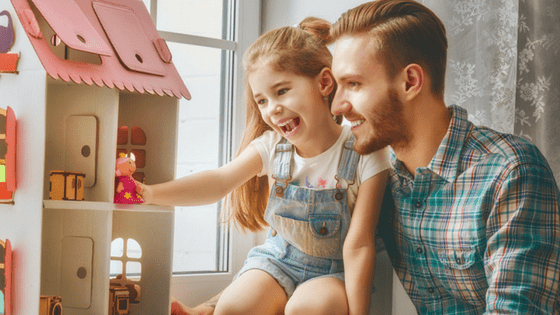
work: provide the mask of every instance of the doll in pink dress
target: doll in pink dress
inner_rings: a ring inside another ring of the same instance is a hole
[[[133,159],[123,154],[116,162],[116,177],[118,177],[116,186],[116,190],[114,199],[114,203],[124,204],[128,204],[143,203],[144,201],[141,196],[137,192],[137,185],[135,181],[132,176],[136,169],[136,165]]]

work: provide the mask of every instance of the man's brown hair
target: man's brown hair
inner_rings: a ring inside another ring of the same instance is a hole
[[[432,92],[443,97],[447,54],[447,43],[445,27],[439,18],[429,9],[416,1],[408,0],[378,0],[366,3],[345,12],[333,26],[331,33],[334,40],[346,35],[371,34],[375,42],[378,55],[384,61],[387,72],[390,76],[412,63],[418,64],[426,71],[432,82]]]

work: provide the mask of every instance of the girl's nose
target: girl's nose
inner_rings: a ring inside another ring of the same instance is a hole
[[[271,106],[269,108],[269,115],[274,115],[282,113],[283,109],[284,108],[280,105],[276,104],[271,104]]]

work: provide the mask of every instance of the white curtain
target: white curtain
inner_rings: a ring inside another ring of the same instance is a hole
[[[515,134],[537,145],[550,163],[558,183],[560,176],[560,0],[419,0],[437,14],[442,20],[446,27],[449,43],[446,85],[446,103],[459,105],[467,109],[471,120],[478,124],[487,126],[500,131]]]

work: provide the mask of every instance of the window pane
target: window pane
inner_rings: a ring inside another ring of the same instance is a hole
[[[201,36],[213,38],[224,39],[222,35],[224,0],[207,0],[203,1],[197,0],[158,0],[157,5],[158,14],[157,21],[157,26],[158,30],[185,34]]]
[[[110,260],[110,278],[115,278],[119,275],[122,275],[123,271],[123,265],[122,261],[114,260]]]
[[[123,240],[122,238],[118,238],[114,240],[113,240],[111,244],[111,257],[122,257],[123,255],[123,244],[124,246]]]
[[[132,239],[128,239],[127,242],[127,254],[126,256],[130,258],[141,258],[142,256],[142,252],[141,248],[139,244],[136,240]]]
[[[178,136],[177,169],[177,178],[205,170],[219,168],[220,144],[221,86],[222,78],[222,51],[217,49],[167,42],[173,55],[173,61],[193,97],[190,101],[181,98],[180,106]],[[179,273],[201,271],[217,271],[218,231],[218,204],[197,207],[177,207],[175,214],[175,231],[173,263],[173,273]]]
[[[142,271],[141,264],[140,262],[127,262],[126,265],[126,278],[128,279],[132,279],[132,278],[136,281],[140,281]]]

